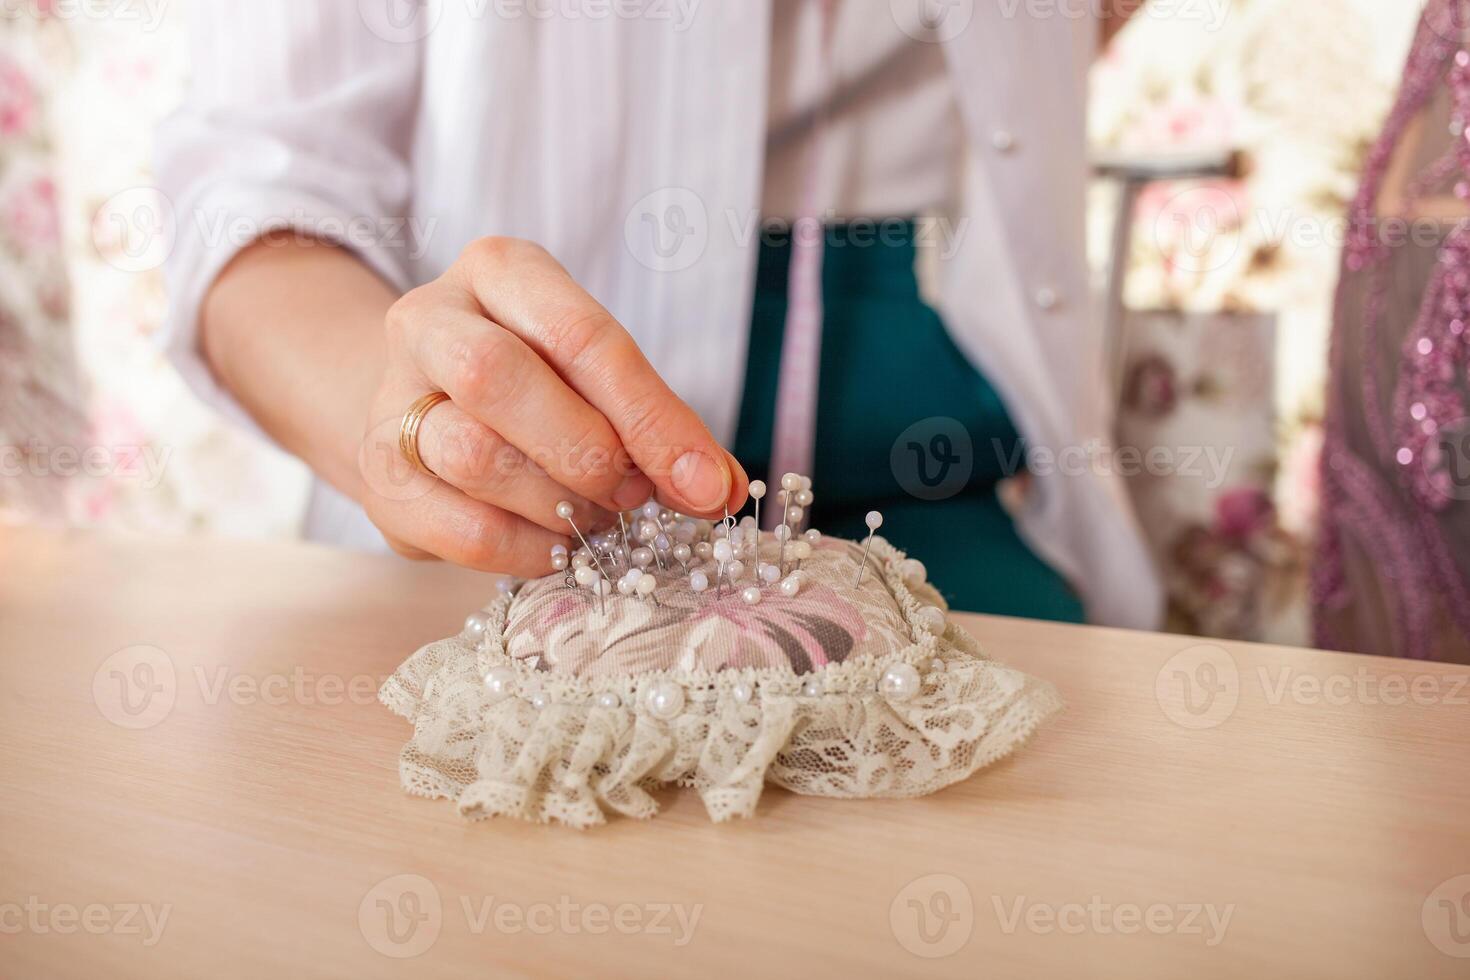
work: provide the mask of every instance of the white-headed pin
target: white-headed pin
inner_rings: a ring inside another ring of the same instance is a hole
[[[560,501],[556,506],[556,512],[557,516],[567,521],[595,563],[604,580],[608,583],[609,591],[612,581],[595,550],[591,547],[574,521],[574,507],[569,501]],[[604,587],[599,584],[595,590],[600,600],[600,610],[605,614],[606,603]]]
[[[748,491],[754,502],[754,544],[752,560],[752,567],[758,569],[759,565],[760,541],[760,503],[767,492],[767,487],[763,480],[755,480],[750,482]]]
[[[875,531],[882,526],[883,518],[879,511],[871,511],[866,515],[865,522],[869,530],[865,545],[862,563],[854,586],[860,586],[865,569],[871,547],[872,538]]]

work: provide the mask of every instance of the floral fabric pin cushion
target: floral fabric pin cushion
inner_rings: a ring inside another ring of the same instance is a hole
[[[715,523],[684,518],[652,504],[623,517],[617,529],[588,537],[575,554],[554,554],[555,575],[509,586],[454,637],[426,645],[403,664],[380,690],[381,701],[414,724],[399,766],[407,792],[452,800],[466,817],[509,816],[586,827],[604,822],[609,812],[647,819],[659,809],[652,792],[670,784],[697,791],[713,820],[752,815],[767,781],[803,794],[844,798],[917,796],[937,791],[1012,751],[1060,704],[1050,686],[986,658],[970,635],[947,619],[943,598],[926,580],[925,567],[873,534],[862,543],[800,531],[792,506],[775,533],[757,531],[753,519]]]

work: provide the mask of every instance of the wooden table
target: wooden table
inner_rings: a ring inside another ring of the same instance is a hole
[[[407,726],[372,699],[377,681],[421,643],[448,633],[489,594],[487,579],[463,571],[287,544],[156,541],[8,529],[0,540],[0,976],[503,976],[753,976],[1466,977],[1470,972],[1470,692],[1466,668],[981,617],[963,620],[1000,658],[1056,682],[1070,707],[1016,757],[934,797],[911,801],[835,802],[769,791],[756,820],[713,826],[695,796],[669,791],[656,821],[619,820],[587,833],[508,821],[464,823],[447,803],[404,796],[395,769]]]

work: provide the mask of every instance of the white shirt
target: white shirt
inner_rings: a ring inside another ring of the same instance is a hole
[[[826,73],[821,68],[822,0],[773,0],[762,214],[789,219],[803,213],[803,187],[813,161],[820,161],[818,210],[832,219],[907,217],[934,214],[953,201],[963,161],[963,127],[942,46],[910,37],[889,15],[875,16],[869,0],[848,0],[834,4],[830,64]],[[814,153],[819,112],[824,150],[820,157]]]
[[[441,274],[468,241],[491,233],[540,241],[631,331],[655,367],[725,442],[734,435],[744,364],[764,167],[772,0],[558,0],[554,3],[382,0],[200,0],[195,5],[195,90],[160,135],[159,178],[178,215],[180,234],[171,257],[169,349],[196,390],[241,417],[200,358],[196,327],[201,299],[212,280],[244,243],[219,228],[289,226],[343,240],[378,272],[403,290]],[[1098,25],[1085,18],[1006,17],[1004,5],[891,1],[869,15],[897,17],[911,36],[939,38],[963,122],[964,165],[946,236],[937,235],[938,307],[957,344],[999,390],[1027,443],[1070,462],[1032,466],[1034,486],[1017,518],[1027,542],[1075,585],[1093,622],[1153,628],[1161,611],[1160,587],[1116,476],[1084,459],[1110,430],[1099,330],[1084,263],[1085,85]],[[367,545],[379,539],[356,505],[319,486],[311,510],[311,531],[337,543]],[[925,28],[920,13],[945,12],[936,29]]]

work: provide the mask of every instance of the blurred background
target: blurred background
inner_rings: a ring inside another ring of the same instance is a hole
[[[1170,592],[1170,628],[1203,635],[1304,644],[1310,640],[1307,570],[1317,504],[1327,344],[1346,214],[1368,150],[1388,111],[1419,12],[1418,3],[1365,0],[1156,0],[1135,16],[1093,70],[1092,131],[1097,176],[1090,206],[1091,255],[1117,353],[1121,445],[1198,446],[1201,463],[1166,475],[1137,474],[1129,481]],[[0,447],[19,447],[0,472],[0,520],[152,533],[290,537],[301,523],[308,476],[299,464],[226,423],[189,394],[154,342],[164,314],[159,227],[169,219],[150,178],[153,127],[180,99],[189,71],[184,31],[189,0],[23,0],[0,12]]]

